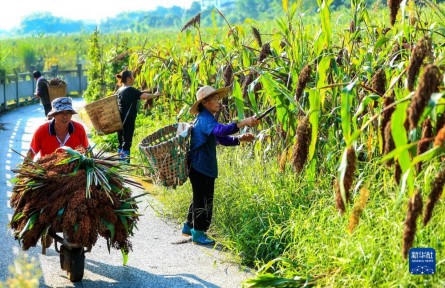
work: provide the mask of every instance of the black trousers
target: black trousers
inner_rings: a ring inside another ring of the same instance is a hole
[[[47,104],[43,104],[44,112],[45,112],[45,116],[49,115],[48,114],[52,109],[51,103]]]
[[[214,191],[215,178],[209,177],[191,168],[189,173],[189,177],[192,185],[193,195],[193,199],[191,204],[189,210],[187,217],[187,223],[196,230],[207,231],[210,225],[212,218]]]
[[[129,123],[125,123],[122,130],[118,131],[118,138],[119,144],[118,148],[123,150],[126,151],[130,151],[130,149],[132,145],[132,139],[134,134],[135,126],[135,121],[126,121]]]

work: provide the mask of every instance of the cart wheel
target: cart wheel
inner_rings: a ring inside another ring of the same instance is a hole
[[[64,263],[67,264],[68,260],[67,258],[69,258],[69,267],[66,267],[68,277],[71,282],[77,282],[82,280],[84,272],[85,257],[83,248],[74,248],[70,251],[70,250],[65,248],[64,259]],[[67,253],[66,253],[68,250],[69,252]],[[68,257],[66,256],[71,255]]]
[[[64,270],[69,271],[71,266],[71,261],[72,255],[71,257],[72,252],[71,250],[62,245],[61,244],[59,253],[61,269]]]
[[[64,258],[65,260],[64,252],[65,248],[62,244],[60,247],[59,257],[60,259],[60,265],[62,270],[66,270],[65,267]]]

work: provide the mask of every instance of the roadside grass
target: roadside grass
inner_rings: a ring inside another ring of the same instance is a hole
[[[271,157],[264,159],[257,155],[252,157],[252,149],[247,147],[219,148],[219,177],[216,181],[214,208],[214,217],[210,233],[242,263],[260,270],[270,261],[270,267],[260,273],[273,273],[278,277],[292,278],[298,276],[309,279],[319,287],[439,287],[444,285],[445,267],[445,250],[443,244],[445,238],[444,207],[440,204],[436,207],[432,221],[425,228],[418,219],[418,230],[413,247],[430,247],[435,249],[437,254],[437,268],[435,276],[410,275],[408,261],[403,259],[401,250],[408,195],[402,194],[389,173],[383,168],[373,171],[378,163],[360,163],[356,181],[370,182],[368,203],[360,218],[360,222],[351,235],[348,231],[348,222],[352,209],[352,203],[344,215],[340,215],[335,207],[332,181],[336,172],[334,163],[325,162],[324,168],[326,173],[318,174],[314,181],[307,181],[307,174],[295,175],[288,162],[285,173],[280,173],[275,159]],[[188,182],[182,186],[175,189],[160,188],[156,192],[158,198],[163,204],[163,215],[179,222],[184,221],[191,197],[191,186]],[[353,195],[353,202],[357,200],[360,187],[356,186]],[[375,181],[368,181],[370,177],[375,174]],[[428,183],[432,176],[423,176]],[[428,194],[423,191],[424,203]]]
[[[26,288],[30,288],[39,287],[39,279],[41,278],[42,274],[38,261],[34,257],[30,257],[25,253],[21,253],[14,259],[14,264],[10,265],[8,269],[9,271],[8,278],[4,282],[0,282],[0,288],[6,287],[11,288],[15,287]]]

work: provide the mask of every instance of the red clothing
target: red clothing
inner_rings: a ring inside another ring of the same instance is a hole
[[[88,141],[84,127],[79,123],[71,120],[69,124],[69,139],[64,143],[62,142],[66,139],[60,139],[61,142],[57,139],[54,124],[55,126],[54,119],[53,120],[42,125],[36,130],[34,134],[30,146],[35,155],[40,152],[41,157],[54,152],[58,148],[64,146],[68,146],[74,149],[80,145],[84,147],[84,148],[88,148]]]

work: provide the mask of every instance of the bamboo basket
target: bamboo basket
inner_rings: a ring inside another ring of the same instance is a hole
[[[48,84],[48,91],[50,102],[51,102],[55,99],[61,97],[66,97],[67,93],[67,84],[64,82],[59,83],[61,84],[55,85]]]
[[[122,130],[123,126],[121,119],[116,95],[112,95],[98,100],[85,105],[85,110],[94,128],[98,134],[106,135],[115,132]]]
[[[146,168],[144,172],[156,182],[168,187],[174,187],[182,185],[187,181],[188,173],[187,159],[190,146],[190,142],[192,126],[191,124],[182,122],[167,126],[144,138],[139,144],[139,148],[147,163]]]

